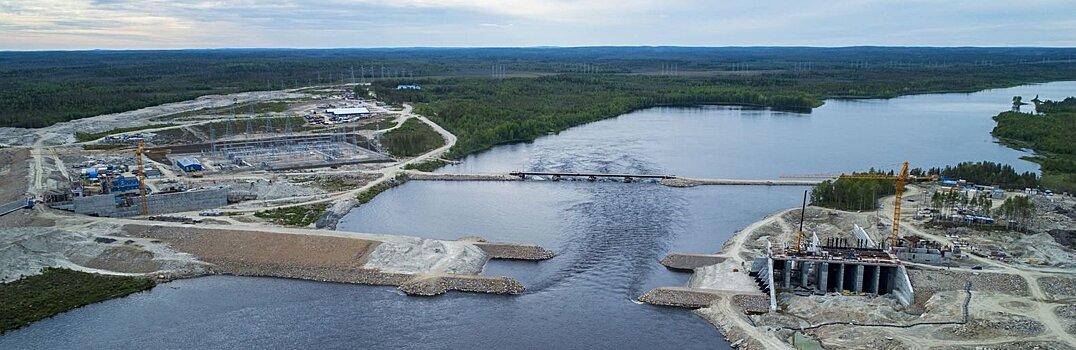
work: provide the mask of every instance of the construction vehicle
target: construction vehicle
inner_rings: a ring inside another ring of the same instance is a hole
[[[781,176],[781,178],[811,178],[840,179],[888,180],[895,181],[895,190],[894,211],[892,221],[891,248],[898,246],[901,208],[902,198],[905,184],[912,180],[919,180],[924,178],[913,176],[909,174],[909,163],[904,161],[901,169],[896,175],[877,174],[873,173],[865,174],[849,174],[827,175],[799,175]],[[797,253],[803,237],[802,224],[797,239]]]

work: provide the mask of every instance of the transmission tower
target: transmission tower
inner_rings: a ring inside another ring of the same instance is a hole
[[[215,129],[214,123],[210,123],[206,125],[208,125],[209,129],[210,137],[209,135],[211,146],[211,151],[212,153],[216,153],[217,149],[217,142]]]

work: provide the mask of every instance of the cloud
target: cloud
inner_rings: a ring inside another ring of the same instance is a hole
[[[735,45],[979,45],[1074,46],[1076,37],[1070,13],[1076,13],[1076,3],[1062,0],[929,1],[925,0],[829,0],[823,1],[775,0],[756,2],[717,0],[589,0],[307,0],[167,1],[163,0],[0,0],[0,49],[180,48],[199,47],[354,47],[383,46],[686,45],[716,46]]]

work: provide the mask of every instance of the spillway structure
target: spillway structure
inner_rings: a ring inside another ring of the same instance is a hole
[[[798,251],[794,249],[769,249],[765,256],[756,258],[752,265],[752,271],[762,290],[771,293],[771,308],[777,307],[773,295],[779,291],[820,294],[835,293],[858,295],[864,294],[891,295],[903,305],[910,305],[914,298],[914,292],[906,270],[899,258],[884,247],[869,247],[861,239],[852,244],[840,239],[831,239],[820,245],[816,236],[813,243],[806,249]]]

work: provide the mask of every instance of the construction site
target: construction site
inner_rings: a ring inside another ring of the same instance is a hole
[[[906,171],[892,175],[848,175],[910,183],[876,211],[850,212],[807,206],[806,192],[802,206],[772,214],[740,231],[715,254],[673,253],[660,262],[669,269],[693,274],[687,287],[657,287],[639,298],[646,303],[689,308],[718,327],[735,347],[743,349],[795,348],[800,349],[839,348],[874,349],[931,348],[964,349],[966,344],[1004,343],[1006,348],[1035,349],[1066,349],[1076,322],[1068,313],[1076,282],[1067,263],[1076,257],[1073,251],[1048,238],[1026,237],[1025,243],[1001,244],[995,237],[989,245],[1007,253],[999,254],[981,249],[988,240],[978,237],[979,244],[959,243],[976,224],[939,229],[926,227],[937,217],[912,215],[902,209],[902,204],[914,203],[906,198],[920,198],[926,193],[942,190],[938,183],[908,176]],[[1043,228],[1068,227],[1076,223],[1076,216],[1044,213]],[[1069,197],[1039,196],[1034,198],[1043,207],[1076,207],[1076,201]],[[1022,258],[1005,258],[1016,253]],[[1018,267],[1007,264],[1022,261]]]
[[[348,94],[356,85],[293,91],[234,94],[71,122],[36,131],[34,140],[0,152],[6,162],[0,172],[22,179],[1,185],[0,222],[13,233],[1,238],[0,261],[11,268],[1,276],[5,282],[50,266],[151,276],[161,281],[216,273],[395,286],[408,295],[435,295],[453,291],[520,295],[527,287],[510,277],[481,275],[489,259],[537,261],[555,257],[547,248],[523,243],[493,243],[477,237],[441,240],[382,234],[345,233],[331,230],[340,218],[375,195],[407,180],[452,181],[529,181],[547,179],[569,186],[622,182],[644,187],[659,182],[678,191],[695,186],[809,186],[818,181],[763,179],[695,179],[670,175],[570,172],[432,173],[408,167],[423,162],[450,163],[440,157],[456,142],[455,136],[423,116],[412,113],[411,106],[386,106],[373,99]],[[838,175],[834,177],[893,181],[897,190],[892,197],[879,198],[880,208],[855,212],[807,205],[807,197],[795,208],[773,213],[735,233],[715,254],[671,253],[659,262],[671,270],[691,274],[686,285],[658,287],[637,298],[644,303],[687,308],[719,329],[736,347],[747,349],[790,348],[960,348],[979,343],[1015,345],[1019,348],[1063,348],[1076,328],[1076,316],[1068,317],[1076,283],[1071,273],[1076,253],[1061,244],[1076,226],[1076,199],[1036,194],[1036,235],[1012,235],[986,214],[954,209],[956,216],[908,206],[925,202],[930,193],[956,191],[928,178],[910,176],[907,162],[896,174]],[[442,136],[444,144],[415,156],[395,156],[380,140],[412,119]],[[984,187],[975,193],[1003,198],[1028,195]],[[145,128],[114,132],[136,121]]]
[[[386,162],[392,159],[387,155],[359,146],[360,140],[358,134],[338,133],[325,133],[310,135],[295,135],[222,141],[206,144],[196,144],[170,148],[167,157],[171,164],[185,158],[197,161],[197,165],[191,164],[200,171],[225,172],[245,170],[288,170],[330,167],[366,163]]]

